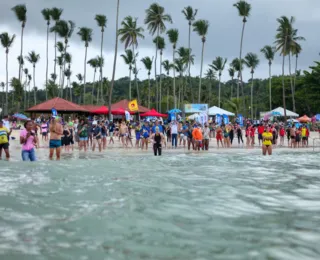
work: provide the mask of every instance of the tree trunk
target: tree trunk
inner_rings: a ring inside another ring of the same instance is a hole
[[[101,37],[101,48],[100,52],[101,60],[102,62],[103,56],[103,48],[104,34],[104,30],[102,27],[101,34],[102,34]],[[103,75],[103,69],[102,64],[101,62],[100,71],[100,84],[101,92],[103,89],[103,81],[102,83]],[[102,97],[103,101],[104,101],[103,95]],[[101,93],[102,95],[102,91]]]
[[[46,93],[46,100],[48,100],[48,66],[49,62],[48,57],[48,50],[49,34],[49,24],[48,22],[47,29],[47,37],[46,52],[46,87],[45,85]]]
[[[230,79],[232,80],[231,85],[231,92],[230,99],[234,98],[233,97],[233,93],[234,83],[234,78]]]
[[[244,19],[243,24],[242,32],[241,36],[240,49],[240,56],[239,54],[240,61],[240,67],[241,69],[242,63],[242,54],[243,42],[245,27],[245,25],[246,23]],[[240,72],[240,80],[242,89],[242,93],[243,91],[244,86],[243,83],[242,70],[240,69],[239,74]],[[245,112],[245,100],[243,95],[243,108]]]
[[[168,113],[169,109],[169,88],[167,84],[167,110],[166,110]]]
[[[65,77],[64,72],[65,72],[65,68],[66,62],[64,57],[63,59],[63,70],[61,74],[62,78],[61,82],[62,82],[61,86],[61,90],[62,92],[61,97],[63,97],[64,81]],[[67,51],[68,40],[66,38],[65,41],[65,46],[64,55],[66,55]]]
[[[70,77],[68,77],[68,85],[70,93],[70,100],[72,103],[73,99],[72,94],[72,90],[70,82]]]
[[[296,55],[295,71],[294,81],[293,88],[295,94],[296,81],[297,75],[298,58],[298,55]]]
[[[129,68],[129,98],[130,102],[132,97],[131,96],[131,75],[132,69]]]
[[[205,42],[203,39],[202,49],[201,60],[200,75],[199,87],[198,96],[198,102],[200,105],[201,99],[201,92],[202,76],[203,62],[204,50],[204,46]]]
[[[22,59],[23,55],[23,39],[24,27],[24,23],[22,24],[21,37],[21,45],[20,56]],[[19,63],[19,79],[21,83],[22,64],[23,63]]]
[[[6,89],[5,100],[4,115],[7,115],[8,113],[8,90],[9,88],[8,83],[9,85],[8,79],[9,81],[8,76],[8,54],[9,50],[7,48],[6,53]]]
[[[54,73],[56,76],[56,71],[57,57],[57,49],[56,45],[57,41],[57,34],[55,31],[55,35],[54,42],[55,40],[54,50],[55,54],[54,63]],[[56,83],[56,77],[54,80],[54,83]],[[59,84],[60,86],[60,81]]]
[[[174,107],[175,109],[177,104],[176,99],[176,81],[175,72],[175,68],[173,68],[173,91],[174,103]],[[174,65],[175,57],[175,48],[173,48],[173,63]]]
[[[218,107],[221,107],[221,99],[220,101],[221,95],[221,76],[219,73],[219,91],[218,89],[219,92],[218,97],[219,95],[218,100]]]
[[[270,102],[269,106],[270,112],[272,109],[272,85],[271,70],[271,64],[269,64],[269,104]]]
[[[83,100],[83,104],[85,104],[85,100],[86,88],[86,70],[87,54],[87,46],[85,46],[85,51],[84,66],[84,75],[83,79],[84,81],[84,85]]]
[[[92,102],[91,102],[93,106],[94,101],[93,103],[94,92],[95,84],[96,69],[94,70],[94,74],[92,86]]]
[[[150,74],[150,70],[148,73],[148,109],[150,109],[150,105],[151,91],[151,87]]]
[[[209,81],[209,98],[208,103],[209,107],[210,107],[212,96],[212,78],[210,78]]]
[[[35,75],[35,64],[33,67],[33,76],[34,90],[34,105],[36,105],[36,90]]]
[[[189,83],[189,87],[191,95],[192,96],[193,96],[192,93],[192,86],[191,71],[191,65],[190,58],[189,56],[188,65],[188,69]],[[191,25],[192,25],[190,21],[189,23],[189,30],[188,45],[189,53],[191,56]]]
[[[135,68],[136,72],[135,70],[136,73],[134,73],[135,75],[135,82],[137,93],[138,104],[140,104],[140,96],[139,89],[138,85],[137,76],[138,71],[136,63],[136,59],[134,59],[135,64]],[[133,57],[135,57],[135,51],[134,44],[132,45],[133,53]]]
[[[285,123],[287,118],[286,115],[286,110],[285,89],[284,71],[285,61],[285,53],[287,42],[287,36],[286,34],[285,40],[284,47],[282,51],[283,58],[282,65],[282,83],[283,99],[283,103],[284,115]]]
[[[252,74],[251,81],[252,81],[251,84],[251,119],[253,120],[254,119],[253,116],[253,73],[250,74]]]
[[[108,104],[109,112],[109,120],[111,117],[111,111],[112,93],[114,85],[115,74],[116,70],[117,55],[118,49],[118,33],[119,23],[118,25],[119,18],[119,14],[120,0],[117,0],[117,5],[116,22],[116,37],[115,50],[114,57],[113,68],[111,84],[110,88]]]
[[[28,79],[26,74],[26,77],[24,85],[24,109],[25,111],[28,107],[27,106],[27,81]]]
[[[159,92],[159,110],[158,110],[161,114],[162,108],[162,51],[160,51],[160,77]]]
[[[291,71],[291,55],[290,52],[288,56],[289,58],[289,66],[290,82],[291,88],[292,98],[293,112],[296,112],[295,101],[295,95],[294,91],[293,82]]]
[[[62,66],[60,66],[59,82],[60,90],[60,95],[58,96],[63,97],[63,88],[61,87],[62,83]]]
[[[157,62],[158,46],[158,38],[160,34],[160,28],[158,28],[157,33],[156,51],[155,60],[155,76],[156,92],[156,108],[158,111],[159,107],[158,109],[159,105],[158,94],[158,89],[157,74]]]

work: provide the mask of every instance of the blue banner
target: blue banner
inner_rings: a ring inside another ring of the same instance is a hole
[[[242,128],[244,124],[244,119],[242,115],[240,114],[238,114],[239,123]]]
[[[54,108],[52,108],[52,116],[55,117],[57,116],[57,110]]]
[[[320,114],[317,114],[316,117],[316,121],[320,121]]]
[[[223,114],[223,120],[225,125],[229,124],[229,119],[227,115]]]
[[[216,124],[221,125],[222,121],[222,116],[219,114],[217,114],[216,117]]]

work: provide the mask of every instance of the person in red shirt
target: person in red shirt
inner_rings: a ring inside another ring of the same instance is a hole
[[[253,126],[251,126],[250,133],[251,146],[253,147],[255,143],[255,132],[256,128]]]
[[[264,129],[265,129],[262,123],[258,126],[258,134],[259,145],[260,147],[260,143],[262,142],[262,134],[264,133]]]
[[[219,149],[219,142],[220,142],[223,149],[224,146],[222,140],[222,133],[223,133],[221,128],[219,125],[216,130],[216,135],[217,145]]]
[[[308,148],[308,139],[310,135],[310,132],[308,127],[306,127],[306,145]]]
[[[250,135],[252,126],[250,124],[246,129],[245,133],[246,139],[246,144],[248,148],[250,144]]]
[[[279,131],[280,137],[280,146],[284,146],[284,142],[285,132],[286,132],[283,126],[281,126]]]

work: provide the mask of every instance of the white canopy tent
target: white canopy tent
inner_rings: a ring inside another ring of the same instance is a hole
[[[214,107],[209,108],[208,113],[210,115],[218,115],[216,114],[224,115],[222,114],[229,116],[235,116],[235,114],[226,110],[220,108],[216,106],[212,106]]]
[[[199,117],[200,119],[200,117],[199,113],[194,113],[196,114],[193,114],[189,116],[187,116],[187,118],[193,120],[197,120]]]
[[[272,112],[276,112],[280,114],[279,116],[284,116],[284,108],[280,107],[279,107],[275,109],[269,112],[269,113]],[[299,114],[298,114],[286,109],[286,116],[291,117],[299,117]]]

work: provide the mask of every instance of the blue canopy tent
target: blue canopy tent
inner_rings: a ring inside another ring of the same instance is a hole
[[[18,113],[16,113],[12,116],[15,118],[19,120],[26,121],[31,119],[26,116],[26,115]]]

